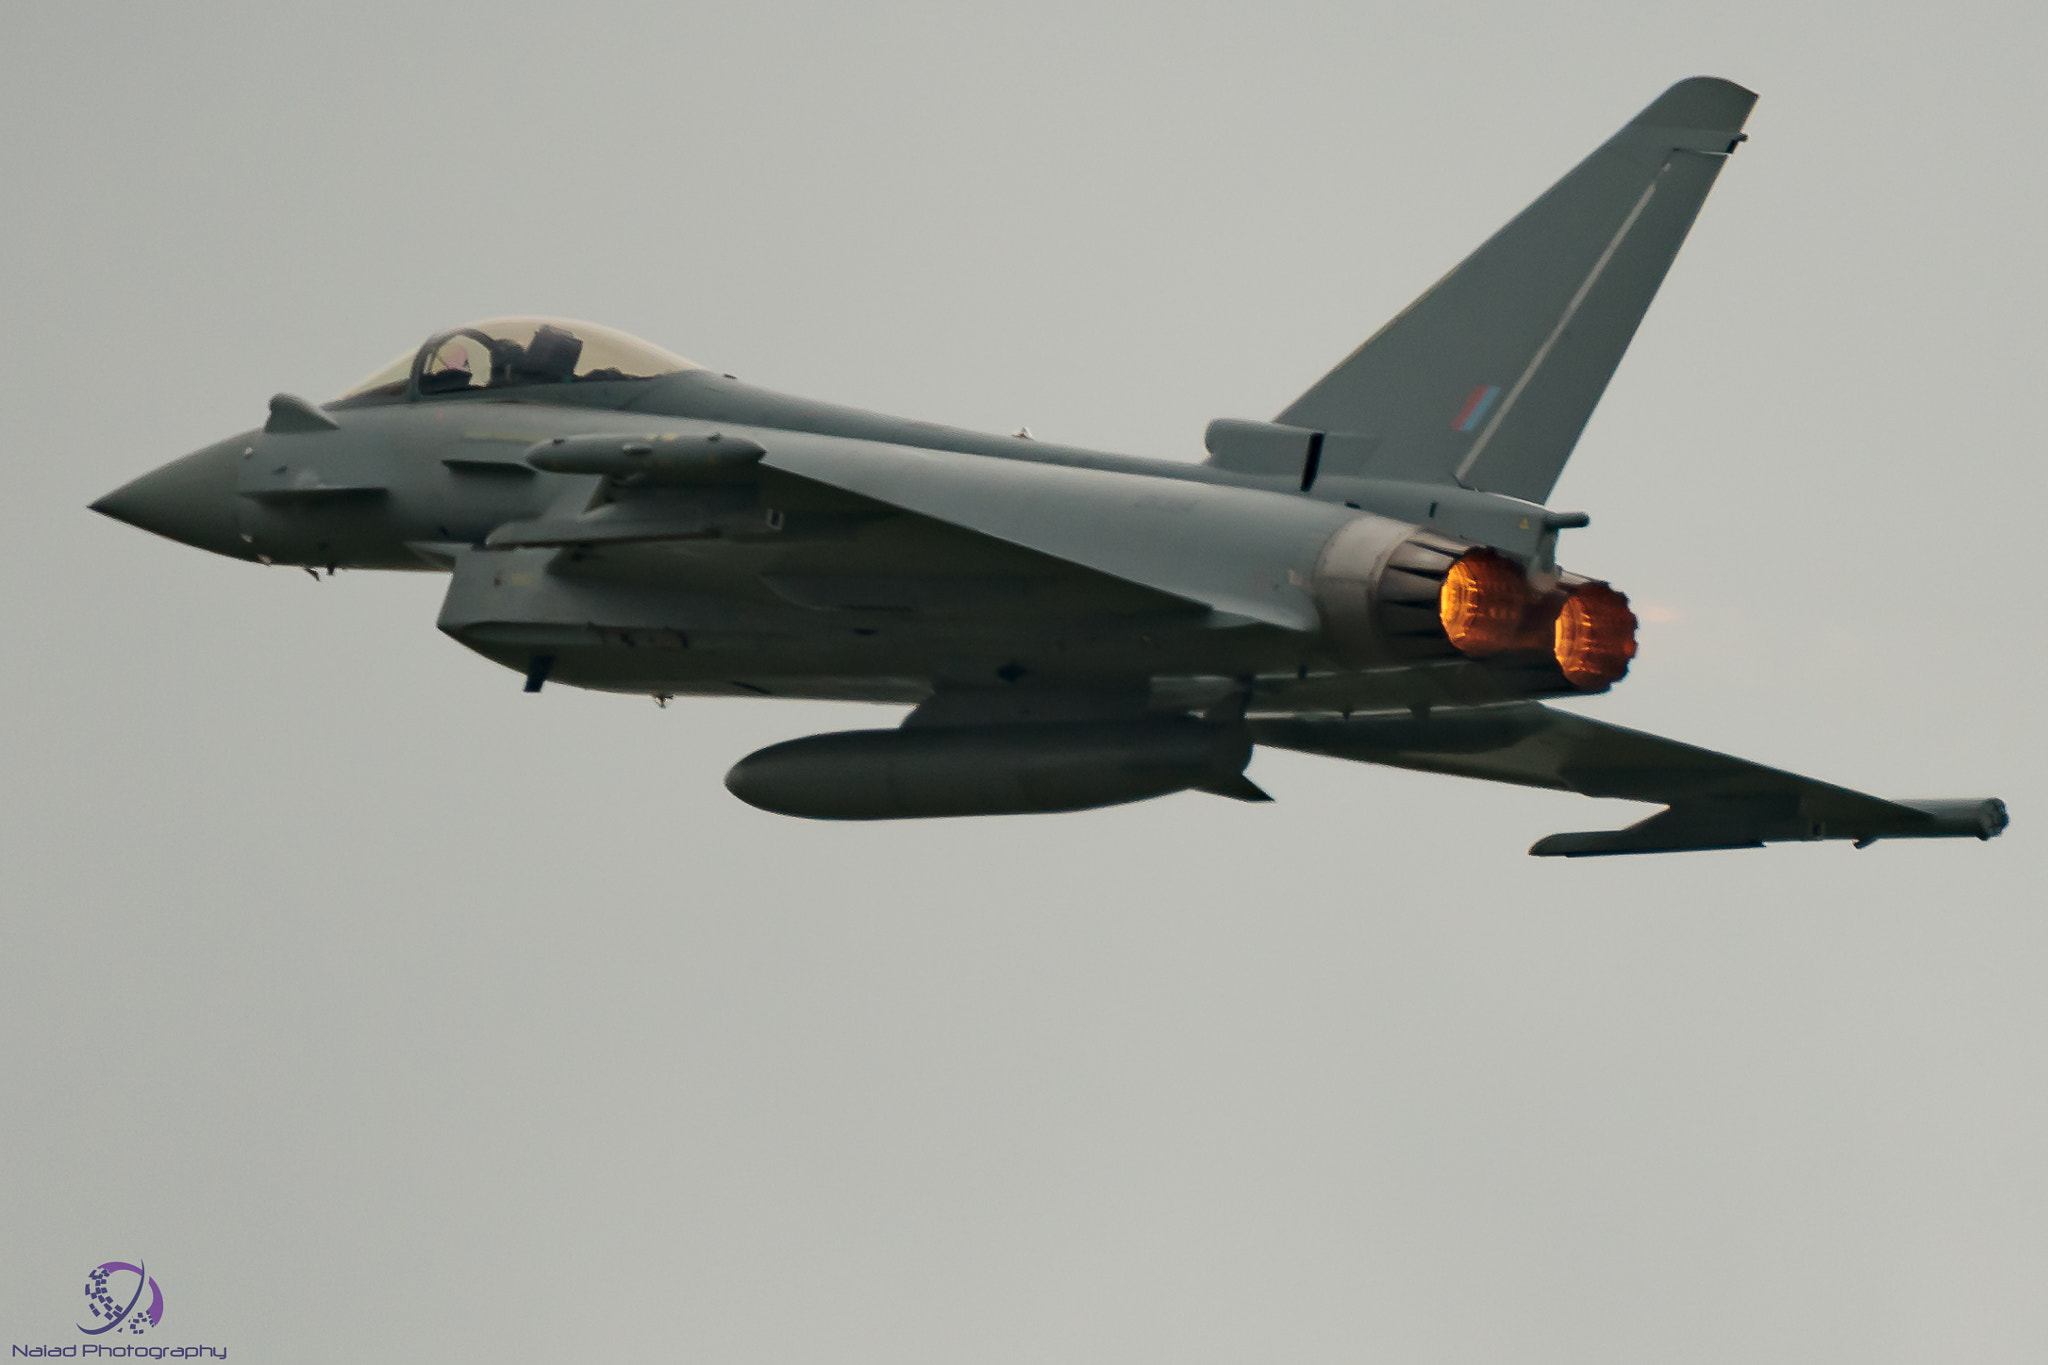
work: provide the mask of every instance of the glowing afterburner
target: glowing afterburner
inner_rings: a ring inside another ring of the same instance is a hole
[[[1635,636],[1638,620],[1628,606],[1627,597],[1604,584],[1590,582],[1574,590],[1557,615],[1554,636],[1554,651],[1560,667],[1573,685],[1583,690],[1600,690],[1624,677],[1638,647]]]
[[[1558,587],[1539,592],[1516,561],[1483,547],[1463,554],[1445,575],[1439,600],[1441,624],[1450,643],[1467,657],[1480,658],[1506,653],[1550,649],[1570,685],[1584,691],[1600,691],[1622,678],[1636,652],[1637,619],[1628,607],[1626,597],[1607,585],[1566,576]]]
[[[1539,620],[1533,633],[1528,624],[1538,604],[1521,566],[1497,552],[1480,548],[1464,555],[1452,567],[1444,581],[1440,597],[1440,615],[1446,635],[1459,651],[1471,657],[1482,657],[1517,649],[1541,648],[1543,622]]]

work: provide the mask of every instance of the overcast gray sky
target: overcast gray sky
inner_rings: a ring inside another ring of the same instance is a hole
[[[0,1345],[71,1342],[90,1266],[145,1258],[167,1297],[155,1343],[225,1345],[242,1361],[1195,1362],[2038,1362],[2048,1356],[2048,1037],[2039,396],[2044,355],[2043,9],[2011,4],[1139,5],[10,5],[0,11],[0,322],[7,497],[0,504]],[[723,769],[760,744],[890,714],[791,702],[652,703],[551,688],[539,697],[432,629],[443,578],[260,570],[94,518],[84,504],[154,464],[257,422],[275,390],[328,398],[437,327],[514,311],[596,318],[765,385],[915,416],[1191,459],[1212,416],[1267,417],[1673,80],[1729,76],[1763,100],[1555,499],[1593,514],[1564,559],[1631,592],[1648,620],[1634,676],[1586,711],[1892,796],[2004,795],[2015,817],[2004,840],[1539,863],[1522,851],[1548,831],[1608,827],[1640,809],[1277,754],[1254,760],[1267,808],[1189,795],[1107,813],[859,828],[782,820],[728,798]]]

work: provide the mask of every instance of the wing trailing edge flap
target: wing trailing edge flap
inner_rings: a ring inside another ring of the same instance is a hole
[[[1661,803],[1666,809],[1622,830],[1552,834],[1529,849],[1536,856],[1581,856],[1756,847],[1779,841],[1854,840],[1859,847],[1883,838],[1994,837],[2006,827],[2007,811],[1999,799],[1906,802],[1881,799],[1690,745],[1526,702],[1513,705],[1437,713],[1426,719],[1398,716],[1254,721],[1255,743],[1359,761],[1605,797]]]
[[[764,467],[918,514],[1203,606],[1227,619],[1310,633],[1320,628],[1309,584],[1324,541],[1354,513],[1346,509],[1277,493],[1094,468],[777,432]]]

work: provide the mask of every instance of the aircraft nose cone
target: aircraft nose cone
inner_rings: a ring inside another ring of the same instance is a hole
[[[177,459],[118,488],[91,504],[90,509],[128,524],[195,547],[239,558],[249,558],[248,546],[239,537],[235,520],[235,466],[233,449],[217,446]]]

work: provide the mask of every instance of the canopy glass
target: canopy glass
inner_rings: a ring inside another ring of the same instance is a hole
[[[610,327],[586,322],[535,317],[496,318],[438,333],[349,389],[335,401],[369,398],[430,397],[453,393],[575,383],[644,379],[703,367]]]

